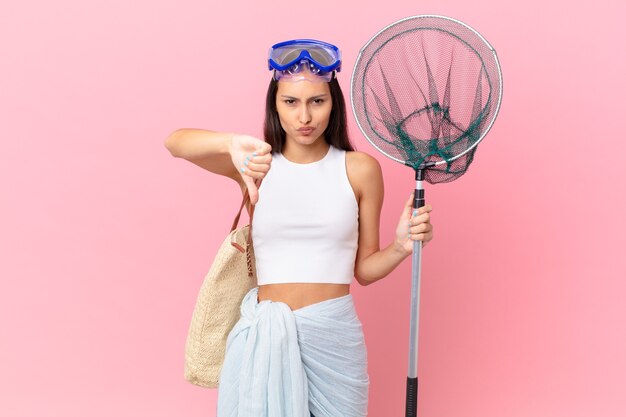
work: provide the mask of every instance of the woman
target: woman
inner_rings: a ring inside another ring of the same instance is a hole
[[[369,383],[364,338],[349,290],[353,276],[360,285],[368,285],[386,276],[412,253],[413,241],[429,242],[433,237],[429,205],[412,212],[413,195],[407,199],[399,219],[394,242],[381,250],[379,244],[379,221],[383,198],[383,180],[379,162],[365,153],[354,151],[347,135],[345,101],[336,77],[341,68],[340,52],[334,45],[314,40],[293,40],[274,45],[270,51],[269,66],[273,73],[266,99],[265,141],[246,135],[191,129],[178,129],[167,138],[166,146],[174,156],[184,158],[209,171],[229,177],[238,183],[243,193],[248,190],[255,208],[252,226],[258,285],[242,301],[242,316],[229,335],[218,395],[218,416],[306,416],[329,417],[366,416]]]

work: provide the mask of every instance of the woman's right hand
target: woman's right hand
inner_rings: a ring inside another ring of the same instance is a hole
[[[272,157],[271,152],[271,146],[264,141],[251,136],[235,134],[231,139],[229,150],[234,166],[238,171],[247,187],[250,198],[251,204],[256,204],[258,200],[258,189],[255,182],[265,177],[271,166]]]

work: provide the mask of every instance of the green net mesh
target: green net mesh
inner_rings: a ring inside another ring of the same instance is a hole
[[[402,20],[382,30],[361,50],[352,76],[351,95],[354,113],[360,128],[371,143],[384,154],[415,169],[425,168],[424,179],[431,183],[449,182],[464,174],[472,162],[478,143],[490,128],[498,112],[502,89],[500,68],[495,52],[481,36],[469,27],[453,19],[437,16],[417,16]]]

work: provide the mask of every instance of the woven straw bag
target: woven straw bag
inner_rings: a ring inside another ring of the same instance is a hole
[[[246,190],[242,204],[231,228],[230,232],[221,245],[199,291],[186,341],[184,375],[186,380],[193,384],[209,388],[217,388],[224,358],[227,336],[240,317],[240,305],[247,292],[257,285],[253,248],[251,238],[251,228],[254,205],[250,206],[250,224],[236,229],[242,210],[249,196]]]

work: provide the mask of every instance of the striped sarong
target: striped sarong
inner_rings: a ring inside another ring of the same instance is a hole
[[[228,335],[225,358],[219,382],[217,417],[309,417],[311,413],[318,417],[363,417],[367,414],[369,379],[367,371],[367,354],[361,323],[356,313],[351,294],[309,305],[293,311],[286,303],[267,300],[257,301],[258,287],[248,291],[241,304],[241,317]]]

